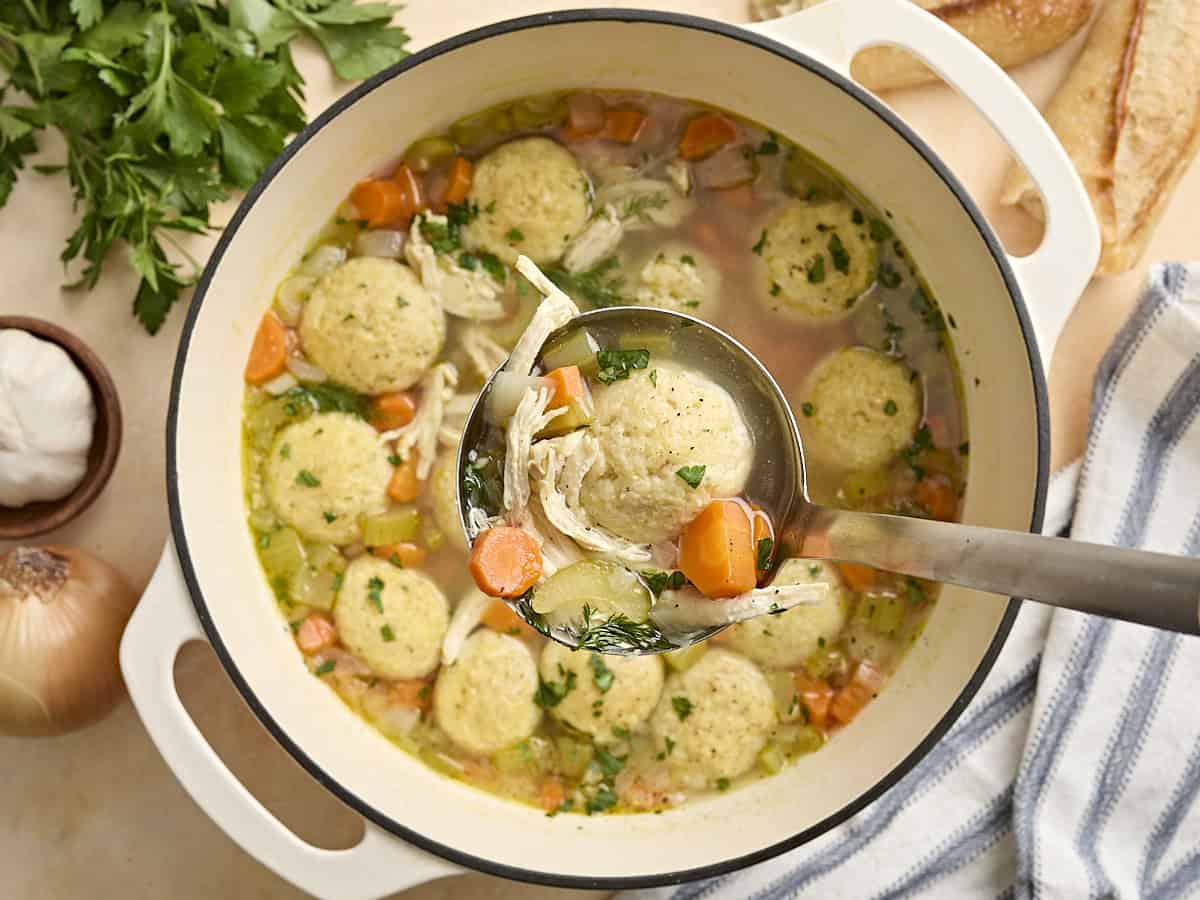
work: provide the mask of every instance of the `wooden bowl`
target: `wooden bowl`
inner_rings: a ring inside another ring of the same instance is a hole
[[[19,329],[56,344],[68,354],[86,378],[91,389],[96,410],[96,417],[86,473],[80,484],[66,497],[53,501],[31,503],[19,508],[0,507],[0,539],[15,540],[42,534],[62,526],[82,513],[96,498],[108,482],[119,454],[122,440],[122,412],[116,387],[107,369],[98,356],[81,340],[57,325],[39,319],[17,316],[0,316],[0,329]]]

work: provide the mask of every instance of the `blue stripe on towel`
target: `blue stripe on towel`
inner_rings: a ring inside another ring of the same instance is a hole
[[[1192,749],[1182,777],[1172,793],[1171,799],[1149,835],[1146,853],[1139,868],[1139,894],[1149,900],[1176,900],[1189,884],[1194,888],[1200,875],[1197,869],[1197,854],[1195,850],[1160,883],[1156,878],[1157,871],[1184,818],[1190,810],[1200,789],[1200,745]]]
[[[898,900],[918,894],[936,881],[960,869],[990,849],[1010,828],[1013,795],[1011,784],[987,804],[930,855],[921,860],[901,882],[878,895],[876,900]]]
[[[800,890],[847,862],[879,836],[901,812],[939,783],[958,763],[981,745],[1018,712],[1032,701],[1040,655],[1029,661],[1012,679],[990,697],[977,699],[972,712],[957,724],[920,765],[860,816],[861,820],[849,829],[845,840],[824,850],[820,855],[789,871],[754,895],[754,900],[778,900]],[[707,892],[675,895],[679,900],[706,897]]]
[[[1179,644],[1178,634],[1160,634],[1153,639],[1147,653],[1143,656],[1132,688],[1128,693],[1111,735],[1076,838],[1076,848],[1088,871],[1090,898],[1113,896],[1113,886],[1099,863],[1098,844],[1101,833],[1124,792],[1134,767],[1141,755],[1148,726],[1155,714]]]

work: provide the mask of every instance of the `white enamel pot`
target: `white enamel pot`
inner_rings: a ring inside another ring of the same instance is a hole
[[[679,15],[610,10],[541,15],[481,29],[425,50],[343,97],[290,145],[243,201],[209,262],[187,320],[174,375],[167,436],[172,542],[125,635],[121,662],[133,700],[158,748],[197,803],[240,845],[285,878],[320,897],[372,898],[468,867],[512,878],[573,887],[620,888],[686,881],[751,864],[813,839],[879,797],[925,754],[967,705],[1000,650],[1016,612],[1016,602],[946,589],[921,641],[911,649],[887,690],[825,748],[768,780],[660,815],[552,818],[444,778],[396,748],[348,710],[327,686],[307,673],[274,604],[244,523],[240,462],[241,365],[274,288],[357,178],[381,166],[413,139],[503,100],[576,86],[642,89],[710,102],[765,124],[831,162],[866,196],[895,214],[894,224],[957,328],[952,332],[962,366],[972,449],[965,520],[1009,529],[1039,528],[1047,480],[1048,430],[1044,359],[1098,256],[1098,232],[1085,192],[1050,129],[1007,76],[969,43],[906,0],[833,0],[802,13],[749,30]],[[1027,167],[1044,196],[1049,220],[1043,245],[1027,259],[1009,258],[962,187],[921,140],[845,74],[858,49],[881,42],[909,47],[980,108]],[[228,772],[184,711],[175,691],[171,667],[181,644],[206,638],[255,715],[306,770],[367,820],[365,839],[349,851],[325,851],[306,845],[270,816]]]

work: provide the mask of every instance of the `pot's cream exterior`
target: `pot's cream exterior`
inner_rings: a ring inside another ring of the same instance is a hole
[[[274,288],[358,177],[388,164],[409,141],[486,106],[523,95],[574,87],[633,88],[699,99],[763,123],[829,161],[864,195],[895,214],[893,223],[958,329],[951,331],[961,364],[972,446],[965,515],[968,522],[1024,530],[1036,523],[1046,436],[1039,421],[1039,373],[1003,272],[980,230],[940,173],[883,117],[839,86],[778,51],[725,33],[668,21],[618,21],[600,18],[529,26],[477,39],[434,54],[378,85],[323,122],[247,204],[210,266],[201,306],[182,348],[172,435],[176,538],[185,571],[193,578],[208,635],[223,645],[227,665],[271,722],[326,779],[382,824],[387,820],[495,871],[508,866],[530,877],[594,880],[664,877],[755,855],[836,816],[895,771],[959,704],[1006,623],[1007,600],[947,588],[925,632],[879,699],[822,751],[753,786],[660,815],[550,818],[442,777],[395,747],[351,713],[326,685],[308,674],[262,576],[244,519],[240,446],[241,363]],[[149,626],[133,628],[122,654],[133,695],[150,729],[156,695],[138,671],[138,642],[152,639]],[[308,888],[322,893],[280,855],[262,851],[263,860]],[[410,879],[395,875],[391,888],[445,870],[428,865]],[[204,787],[190,784],[197,799],[219,818],[204,801]],[[189,764],[175,766],[185,784]]]

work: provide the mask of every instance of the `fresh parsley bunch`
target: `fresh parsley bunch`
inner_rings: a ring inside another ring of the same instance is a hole
[[[147,331],[155,334],[182,290],[194,282],[200,266],[178,245],[178,232],[204,233],[210,229],[209,205],[253,183],[289,137],[304,126],[302,78],[293,64],[289,43],[303,34],[316,40],[341,78],[360,80],[404,58],[407,34],[390,23],[395,8],[389,3],[354,4],[353,0],[3,0],[0,4],[0,62],[9,78],[0,92],[0,205],[6,203],[26,157],[37,151],[36,136],[44,129],[57,129],[66,144],[65,165],[36,167],[41,173],[67,172],[82,217],[61,255],[64,264],[81,257],[85,264],[78,285],[94,287],[113,244],[124,242],[141,280],[132,307]],[[190,261],[186,269],[168,258],[167,244]]]

